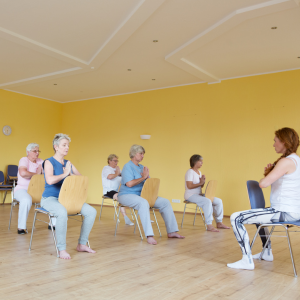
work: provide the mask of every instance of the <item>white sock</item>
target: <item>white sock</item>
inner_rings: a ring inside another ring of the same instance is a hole
[[[124,216],[125,224],[128,225],[133,226],[134,224],[135,223],[131,222],[131,220],[126,216]]]
[[[250,254],[248,255],[243,255],[243,258],[240,260],[234,263],[228,264],[226,265],[230,268],[239,269],[253,270],[255,267],[253,262],[252,255]]]
[[[273,261],[273,258],[272,249],[270,249],[266,248],[262,257],[262,260],[269,261]],[[258,253],[258,254],[253,255],[253,259],[259,259],[259,258],[261,254],[262,253]]]

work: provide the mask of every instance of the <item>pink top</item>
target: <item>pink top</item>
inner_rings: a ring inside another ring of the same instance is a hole
[[[36,171],[39,165],[43,164],[43,160],[39,158],[36,161],[36,163],[31,162],[27,157],[24,157],[20,159],[19,164],[19,168],[22,167],[26,167],[27,171],[34,173],[36,173]],[[15,189],[15,191],[19,189],[23,189],[27,190],[29,185],[30,179],[24,178],[19,174],[19,170],[17,176],[18,178],[17,185]]]

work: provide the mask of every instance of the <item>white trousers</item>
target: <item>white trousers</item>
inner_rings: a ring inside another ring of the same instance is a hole
[[[27,229],[27,227],[26,225],[29,212],[32,205],[32,198],[27,192],[27,190],[23,189],[18,189],[14,194],[14,199],[19,202],[18,224],[18,228],[21,229]],[[56,218],[53,218],[52,221],[52,222],[55,227],[56,222]]]
[[[205,218],[205,222],[207,225],[211,225],[213,220],[213,216],[214,216],[217,223],[222,222],[223,216],[223,204],[221,199],[215,197],[213,202],[209,199],[203,196],[195,194],[188,198],[187,200],[190,202],[197,204],[197,206],[201,207],[203,211]]]

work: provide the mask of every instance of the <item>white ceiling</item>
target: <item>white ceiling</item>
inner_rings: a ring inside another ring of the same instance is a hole
[[[98,98],[113,95],[202,82],[217,83],[224,79],[300,68],[300,8],[300,0],[105,0],[0,0],[0,88],[61,102]]]

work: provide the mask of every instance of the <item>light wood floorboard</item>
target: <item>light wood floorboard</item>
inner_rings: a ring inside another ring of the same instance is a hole
[[[241,258],[241,253],[232,230],[223,230],[219,233],[206,232],[200,216],[197,216],[196,225],[192,226],[194,216],[188,213],[185,217],[184,228],[179,232],[187,237],[183,240],[167,239],[163,220],[158,212],[157,215],[163,236],[159,238],[155,223],[153,227],[159,244],[156,246],[148,245],[146,240],[141,241],[138,234],[133,234],[133,227],[124,225],[123,216],[115,238],[114,233],[115,223],[113,219],[113,208],[104,206],[101,221],[99,221],[100,206],[95,206],[98,213],[90,238],[91,247],[96,250],[96,254],[79,253],[75,250],[80,230],[80,223],[70,219],[68,220],[67,249],[73,258],[69,262],[57,258],[51,233],[43,222],[37,222],[33,240],[32,251],[29,251],[30,234],[19,236],[17,232],[17,215],[18,207],[14,208],[11,230],[8,231],[10,205],[0,205],[0,299],[53,299],[57,300],[78,299],[120,299],[124,300],[145,299],[173,300],[182,299],[188,300],[201,299],[300,299],[300,283],[294,277],[286,239],[273,237],[272,246],[275,259],[274,262],[255,262],[255,271],[233,270],[226,267],[226,263],[233,262]],[[300,276],[300,233],[291,233],[291,237],[296,264]],[[28,220],[28,229],[31,233],[34,210],[32,207]],[[251,238],[254,234],[256,227],[248,224],[247,228]],[[254,247],[254,254],[261,250],[261,246],[259,239]],[[182,213],[176,213],[177,223],[181,224]],[[225,218],[223,223],[230,225],[229,218]],[[38,216],[46,220],[45,216]]]

